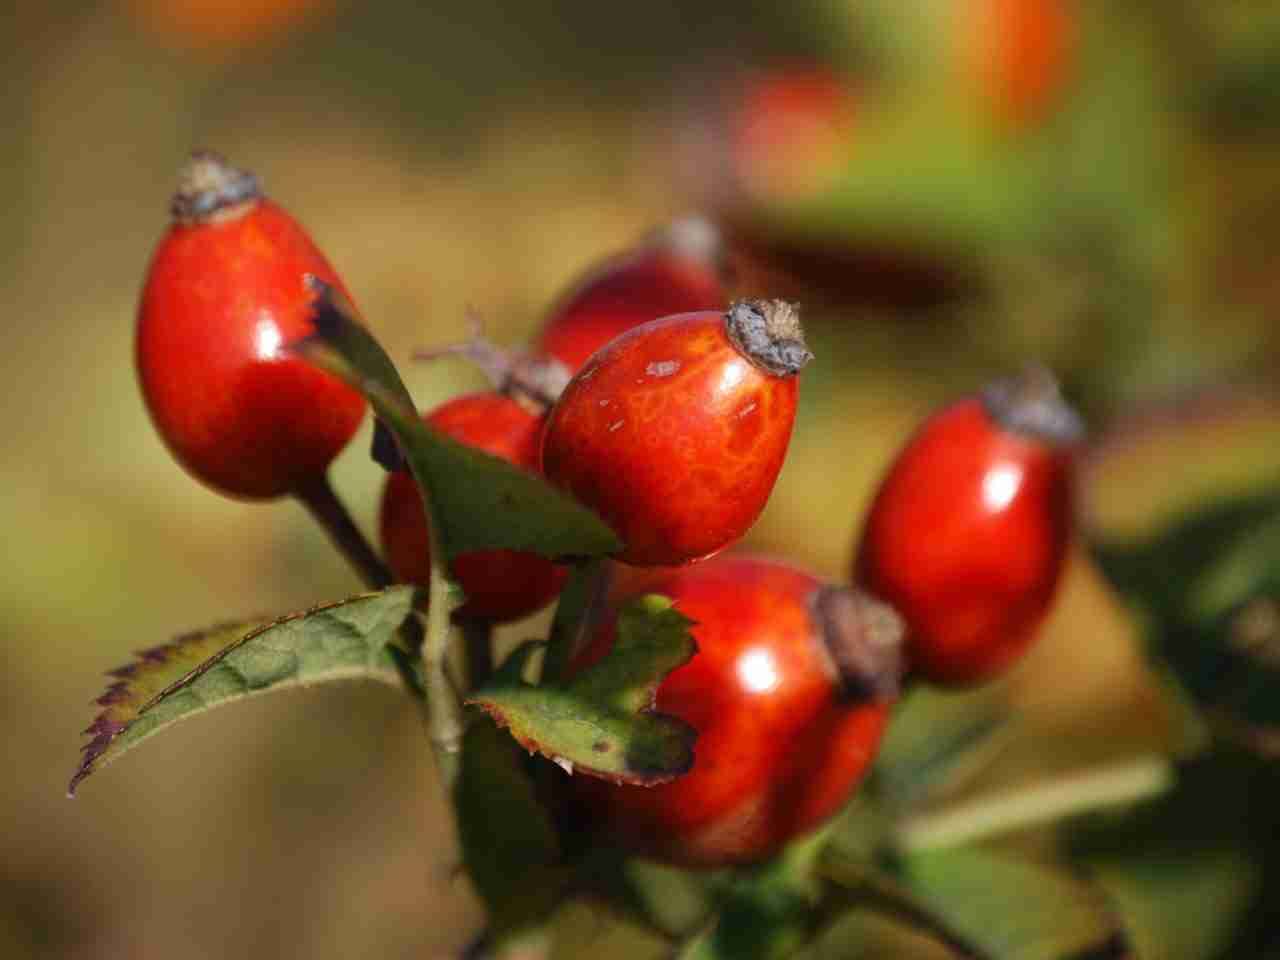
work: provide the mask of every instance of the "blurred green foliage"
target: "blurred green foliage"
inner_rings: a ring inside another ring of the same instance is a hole
[[[1220,381],[1275,383],[1280,299],[1280,18],[1270,0],[1080,3],[1079,63],[1056,111],[1017,138],[971,128],[938,66],[945,36],[919,18],[947,4],[894,0],[617,5],[306,4],[280,27],[213,37],[179,16],[200,1],[12,4],[1,10],[0,271],[9,348],[0,359],[10,429],[0,453],[0,515],[8,542],[0,572],[3,743],[11,786],[0,802],[0,949],[15,956],[428,956],[459,949],[482,924],[478,902],[461,875],[415,706],[374,687],[303,693],[194,721],[100,774],[73,804],[61,799],[103,667],[200,624],[301,608],[354,593],[357,584],[296,506],[229,503],[185,478],[153,435],[132,378],[132,316],[149,252],[163,228],[170,179],[189,148],[211,145],[260,171],[269,190],[312,229],[393,356],[460,338],[468,305],[482,312],[495,339],[522,342],[556,294],[587,265],[688,206],[719,207],[765,250],[785,244],[805,263],[835,262],[847,277],[964,275],[960,297],[863,297],[813,276],[799,278],[815,354],[788,467],[751,543],[842,577],[877,473],[932,403],[1034,356],[1053,364],[1100,431],[1118,437],[1089,484],[1101,532],[1150,535],[1117,585],[1145,584],[1146,607],[1124,607],[1081,552],[1038,648],[1013,678],[969,703],[941,703],[905,718],[878,787],[907,807],[912,773],[941,761],[912,749],[969,716],[979,745],[983,717],[1053,716],[1053,730],[1009,765],[1026,783],[1076,763],[1072,733],[1171,755],[1185,743],[1179,714],[1143,658],[1174,641],[1218,648],[1247,602],[1274,589],[1274,552],[1244,498],[1274,496],[1276,413],[1265,406],[1197,420],[1179,406],[1161,447],[1105,426],[1147,395]],[[1241,958],[1276,950],[1276,770],[1235,740],[1177,764],[1177,788],[1132,810],[1093,814],[1062,833],[1035,826],[1002,839],[1014,853],[1065,854],[1090,869],[1127,919],[1140,956]],[[846,170],[826,194],[795,205],[727,201],[725,154],[704,147],[741,69],[821,56],[850,78],[865,101]],[[662,955],[671,945],[613,906],[583,896],[559,910],[553,939],[561,955]],[[947,956],[894,919],[864,911],[823,932],[815,956]],[[370,529],[380,476],[367,459],[367,433],[341,458],[334,480]],[[403,368],[416,400],[430,405],[481,380],[461,363]],[[1176,519],[1241,516],[1238,567],[1210,569],[1212,538]],[[991,756],[980,752],[952,770],[979,801]],[[688,935],[703,916],[666,904],[667,935]],[[1274,711],[1270,689],[1242,701],[1250,718]],[[879,842],[889,825],[854,825]],[[913,269],[886,271],[905,248]],[[890,256],[862,260],[889,238]],[[540,631],[518,624],[507,643]]]

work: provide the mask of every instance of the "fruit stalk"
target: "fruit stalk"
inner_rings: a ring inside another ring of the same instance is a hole
[[[461,628],[467,662],[467,681],[470,689],[475,689],[483,685],[493,673],[493,624],[491,620],[471,617],[462,619]]]
[[[334,491],[326,473],[319,473],[300,484],[294,491],[294,495],[326,532],[330,539],[370,589],[381,589],[393,583],[390,573],[353,521],[348,511]]]
[[[573,656],[583,648],[585,639],[594,627],[594,620],[599,614],[607,593],[610,579],[608,562],[602,556],[584,560],[574,566],[557,606],[542,669],[542,682],[552,684],[562,682],[567,667]]]

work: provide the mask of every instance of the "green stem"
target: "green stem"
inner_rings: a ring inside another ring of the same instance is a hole
[[[542,683],[553,684],[562,680],[570,659],[581,647],[583,637],[598,615],[607,592],[609,577],[608,560],[603,557],[592,557],[574,564],[569,580],[561,594],[552,625],[542,670]]]
[[[460,632],[453,622],[453,615],[464,599],[447,576],[442,546],[432,532],[432,555],[425,637],[422,647],[422,656],[431,740],[440,776],[446,790],[451,791],[458,774],[464,727],[461,704],[446,671],[446,654]]]
[[[326,532],[331,540],[355,570],[365,584],[372,589],[382,589],[394,581],[386,567],[355,524],[344,504],[339,500],[330,483],[327,473],[321,472],[310,478],[293,491],[293,495],[298,499]]]

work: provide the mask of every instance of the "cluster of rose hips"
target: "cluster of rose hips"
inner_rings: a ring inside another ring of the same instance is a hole
[[[898,0],[886,5],[890,16],[914,25],[919,57],[934,56],[934,64],[913,63],[909,83],[922,84],[915,71],[926,73],[923,95],[936,101],[939,79],[957,94],[957,107],[982,125],[1011,135],[1037,127],[1059,106],[1076,66],[1081,13],[1075,0],[952,0],[922,4],[918,11]],[[836,186],[859,154],[860,126],[883,123],[874,116],[884,100],[902,93],[887,91],[883,68],[846,73],[828,64],[801,60],[745,73],[721,122],[729,169],[716,168],[718,178],[726,173],[733,186],[754,202],[782,203],[813,198]]]
[[[783,463],[796,413],[799,373],[809,360],[795,307],[775,300],[728,300],[712,231],[684,223],[603,264],[552,310],[528,357],[503,364],[497,389],[456,397],[425,416],[439,432],[542,476],[598,513],[626,545],[616,556],[614,583],[568,669],[582,671],[610,650],[618,609],[638,593],[664,593],[692,620],[698,653],[663,679],[654,705],[698,730],[693,768],[673,781],[649,788],[575,776],[573,793],[586,816],[632,849],[683,864],[719,865],[764,859],[839,810],[870,766],[904,677],[952,687],[980,683],[1001,673],[1030,643],[1060,579],[1071,526],[1071,459],[1080,426],[1047,373],[1036,370],[954,403],[927,419],[888,471],[868,514],[849,585],[830,584],[786,562],[744,554],[712,558],[744,535],[762,511]],[[286,349],[312,332],[316,279],[344,293],[342,282],[297,222],[263,196],[255,178],[211,154],[196,154],[186,167],[172,209],[174,222],[155,253],[140,304],[136,361],[145,399],[161,435],[182,465],[203,482],[235,498],[299,497],[352,549],[324,475],[363,417],[363,397]],[[492,550],[460,556],[450,571],[468,598],[457,616],[492,623],[520,618],[548,604],[564,587],[565,569],[535,554]],[[379,522],[388,571],[370,549],[354,557],[370,584],[427,581],[430,541],[421,501],[407,473],[388,475]]]

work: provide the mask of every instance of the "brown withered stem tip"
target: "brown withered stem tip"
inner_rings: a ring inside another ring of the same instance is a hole
[[[477,312],[469,308],[467,317],[469,332],[466,340],[437,347],[417,350],[411,355],[414,362],[430,362],[445,356],[460,356],[470,361],[489,379],[495,390],[509,397],[535,415],[542,415],[556,402],[571,378],[568,367],[553,357],[519,353],[499,347],[485,336],[482,319]]]
[[[819,627],[825,647],[837,671],[844,698],[851,700],[893,701],[898,697],[905,668],[904,651],[905,624],[894,609],[861,589],[834,585],[825,585],[816,590],[811,601],[814,620]]]
[[[1063,398],[1057,380],[1047,368],[1037,364],[1028,367],[1018,375],[994,381],[981,391],[982,401],[989,415],[1005,429],[1054,445],[1067,445],[1076,443],[1083,439],[1085,430],[1082,418]]]
[[[232,166],[220,155],[212,151],[200,150],[192,153],[179,173],[178,186],[169,206],[174,221],[185,224],[200,224],[234,218],[249,209],[262,195],[260,182],[252,172]]]
[[[725,324],[728,335],[735,347],[754,364],[775,375],[784,376],[797,374],[814,357],[805,344],[797,305],[781,300],[742,300],[733,303],[725,315]]]

